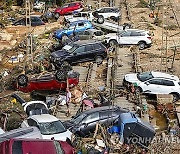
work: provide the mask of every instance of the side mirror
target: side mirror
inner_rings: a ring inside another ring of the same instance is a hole
[[[77,55],[76,51],[75,53],[74,51],[73,55]]]

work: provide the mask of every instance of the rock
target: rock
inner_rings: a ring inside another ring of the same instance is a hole
[[[6,41],[10,41],[12,39],[12,35],[7,33],[0,33],[0,36],[1,40]]]

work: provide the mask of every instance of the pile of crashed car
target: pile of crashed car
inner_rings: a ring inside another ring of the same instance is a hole
[[[87,153],[108,153],[115,152],[112,145],[114,141],[119,144],[119,147],[126,149],[128,145],[134,144],[133,139],[136,139],[136,146],[148,151],[148,147],[155,135],[155,129],[148,123],[143,122],[136,113],[131,112],[118,106],[113,106],[112,103],[107,101],[97,105],[92,99],[82,96],[79,103],[81,103],[80,107],[76,114],[69,120],[65,121],[52,115],[51,107],[57,102],[49,101],[31,101],[27,102],[14,92],[11,97],[21,104],[28,117],[22,123],[20,128],[6,132],[0,132],[0,154],[7,154],[35,153],[39,154],[43,153],[56,154],[54,153],[62,154],[85,153],[82,146],[78,147],[78,142],[82,141],[87,142],[89,137],[91,144],[85,147]],[[52,13],[57,20],[60,16],[64,16],[64,27],[53,32],[53,38],[57,40],[61,45],[60,49],[51,53],[49,59],[51,67],[51,71],[40,74],[22,74],[18,75],[15,82],[13,82],[13,87],[17,90],[26,93],[33,93],[37,91],[61,91],[62,97],[56,101],[67,103],[67,90],[78,85],[80,74],[72,69],[72,65],[80,63],[92,61],[100,65],[102,64],[104,59],[106,59],[111,49],[118,45],[137,45],[141,50],[151,46],[152,42],[151,37],[148,31],[136,29],[132,29],[128,23],[121,26],[117,23],[121,18],[121,13],[118,8],[108,7],[100,8],[94,11],[83,12],[83,6],[80,2],[64,4],[61,8],[58,8]],[[166,86],[163,93],[170,93],[179,98],[180,91],[177,87],[174,91],[169,87],[174,85],[179,86],[179,80],[176,76],[168,75],[164,73],[149,72],[138,74],[129,74],[124,77],[124,86],[130,85],[136,83],[139,91],[146,93],[158,93],[155,85]],[[32,16],[31,21],[32,26],[45,24],[38,18]],[[15,22],[13,25],[20,25],[25,24],[25,18]],[[41,4],[37,4],[36,9]],[[100,97],[105,100],[104,96]]]

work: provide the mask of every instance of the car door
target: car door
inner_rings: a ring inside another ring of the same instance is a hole
[[[130,37],[131,33],[130,31],[124,31],[121,35],[120,33],[119,44],[126,45],[132,44],[131,43],[131,35]]]
[[[88,115],[83,119],[81,123],[80,130],[81,131],[85,134],[89,134],[89,132],[94,132],[96,125],[96,123],[100,120],[99,116],[99,112],[94,112],[96,113],[92,113]]]
[[[164,79],[162,79],[162,83],[161,87],[160,92],[164,94],[168,94],[174,92],[178,91],[177,90],[173,81],[168,80]]]
[[[76,32],[85,31],[86,30],[84,22],[79,22],[76,27]]]
[[[95,39],[101,41],[104,39],[104,36],[102,31],[96,31],[95,33],[94,31],[93,39]]]
[[[162,93],[162,92],[161,88],[165,88],[163,87],[162,86],[162,79],[151,79],[147,81],[140,84],[140,85],[142,88],[144,93],[158,94]]]
[[[86,51],[85,46],[81,46],[79,47],[71,54],[71,58],[68,60],[75,64],[76,63],[85,61],[87,56],[86,55]]]
[[[70,35],[74,32],[76,32],[76,25],[72,25],[64,32],[69,36]]]
[[[99,113],[100,119],[100,124],[105,125],[103,126],[107,126],[111,124],[112,120],[111,121],[112,115],[112,111],[111,111],[105,110],[107,111],[102,111]]]
[[[69,3],[68,10],[70,12],[74,12],[72,11],[76,10],[75,5],[75,3],[71,3],[70,5]]]
[[[85,54],[84,52],[85,61],[89,61],[94,60],[97,54],[96,52],[93,44],[88,44],[87,46],[86,44]]]
[[[140,32],[132,31],[130,36],[130,40],[129,38],[131,44],[138,44],[139,41],[142,41],[142,37]]]

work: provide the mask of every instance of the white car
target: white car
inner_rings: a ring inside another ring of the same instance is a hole
[[[152,43],[151,37],[148,31],[135,29],[127,29],[125,30],[120,30],[120,32],[118,33],[111,33],[106,35],[106,37],[105,42],[111,46],[118,45],[116,44],[123,45],[138,45],[140,50],[147,48],[145,47],[150,47]]]
[[[100,30],[96,29],[89,29],[87,30],[86,30],[82,32],[80,32],[76,34],[79,38],[79,40],[98,40],[103,42],[105,37],[104,32]]]
[[[0,134],[1,134],[5,133],[3,129],[0,127]]]
[[[49,114],[42,114],[38,115],[34,115],[30,116],[25,120],[22,122],[21,126],[22,128],[26,127],[33,126],[37,127],[40,131],[43,139],[50,139],[54,138],[56,140],[66,141],[67,139],[71,140],[72,134],[69,130],[65,128],[61,121],[54,116]]]
[[[152,71],[150,72],[137,73],[129,74],[125,75],[123,84],[125,85],[130,84],[135,84],[140,92],[152,94],[173,94],[174,98],[179,99],[180,97],[180,82],[178,77],[174,75],[171,75],[166,73],[158,72],[154,72]]]
[[[65,23],[66,22],[72,22],[80,20],[87,20],[92,21],[94,19],[94,15],[93,17],[92,12],[77,12],[79,13],[75,13],[74,15],[68,15],[64,16]]]
[[[111,19],[115,21],[118,21],[120,19],[121,15],[121,14],[118,8],[110,7],[104,7],[97,9],[94,13],[93,11],[93,16],[97,17],[97,19],[98,17],[97,22],[100,24],[104,23],[104,19],[110,18]]]

